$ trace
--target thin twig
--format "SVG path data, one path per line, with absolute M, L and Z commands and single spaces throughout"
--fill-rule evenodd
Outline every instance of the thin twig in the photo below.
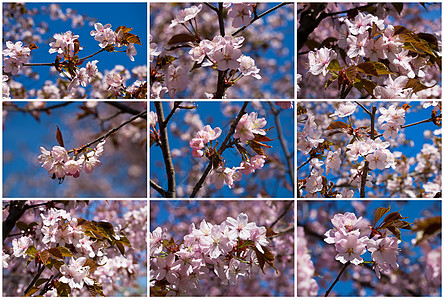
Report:
M 167 117 L 164 122 L 165 126 L 166 126 L 171 118 L 174 114 L 177 109 L 178 109 L 180 105 L 183 101 L 176 101 L 175 100 L 174 105 L 172 110 Z
M 141 113 L 142 112 L 138 110 L 133 108 L 132 107 L 122 103 L 113 101 L 106 101 L 103 103 L 105 103 L 114 107 L 117 108 L 123 112 L 128 113 L 133 115 L 137 115 Z M 146 119 L 148 119 L 147 118 L 146 114 L 145 116 L 141 116 L 141 118 Z
M 12 107 L 16 110 L 14 110 L 8 109 L 6 106 L 6 110 L 9 112 L 37 112 L 41 111 L 48 112 L 53 109 L 64 107 L 71 104 L 76 103 L 71 101 L 69 102 L 65 102 L 49 106 L 40 108 L 31 108 L 33 109 L 17 107 L 14 103 Z
M 235 120 L 232 124 L 230 128 L 230 130 L 227 136 L 219 149 L 218 154 L 221 155 L 228 146 L 228 143 L 235 131 L 237 125 L 241 118 L 244 114 L 246 108 L 249 102 L 245 101 L 238 115 Z M 190 198 L 194 198 L 202 187 L 203 183 L 208 175 L 212 168 L 212 162 L 210 161 L 207 167 L 199 180 L 193 189 L 192 194 L 191 192 Z
M 341 276 L 345 270 L 350 264 L 349 260 L 348 262 L 346 262 L 335 280 L 330 287 L 326 292 L 324 297 L 327 297 L 334 286 L 339 280 Z
M 95 143 L 101 141 L 105 140 L 112 134 L 116 132 L 121 128 L 131 122 L 139 118 L 139 117 L 143 118 L 143 116 L 147 114 L 147 110 L 145 110 L 134 116 L 128 120 L 124 122 L 116 127 L 113 128 L 103 135 L 88 143 L 82 146 L 78 151 L 80 153 L 85 149 L 89 147 Z
M 371 112 L 362 104 L 358 101 L 353 101 L 360 106 L 368 115 L 369 113 L 369 116 L 371 116 Z
M 34 285 L 41 275 L 45 268 L 45 265 L 42 265 L 35 277 L 34 277 L 32 281 L 27 288 L 24 293 L 23 296 L 25 296 L 32 287 Z
M 218 8 L 207 2 L 204 2 L 205 5 L 209 7 L 209 8 L 213 10 L 217 13 L 218 13 Z
M 158 119 L 160 136 L 162 153 L 164 159 L 167 176 L 168 182 L 168 189 L 166 192 L 166 198 L 176 198 L 176 191 L 175 172 L 171 154 L 168 140 L 167 125 L 165 122 L 162 102 L 155 102 L 155 105 L 157 113 Z
M 369 167 L 369 163 L 366 159 L 364 166 L 361 177 L 361 183 L 360 196 L 361 198 L 365 198 L 365 192 L 366 180 L 368 173 Z M 375 124 L 375 118 L 376 110 L 377 110 L 376 106 L 372 106 L 371 119 L 371 130 L 370 135 L 372 140 L 376 139 L 375 138 L 374 132 Z
M 285 2 L 280 4 L 270 9 L 259 15 L 251 20 L 249 25 L 245 26 L 245 25 L 233 33 L 232 36 L 236 36 L 239 33 L 244 30 L 253 23 L 259 19 L 270 13 L 279 8 L 285 5 L 289 5 L 294 3 L 292 2 Z
M 154 189 L 161 194 L 162 197 L 166 197 L 166 192 L 161 186 L 156 183 L 151 179 L 150 180 L 150 186 Z
M 401 129 L 406 128 L 417 125 L 421 124 L 435 121 L 437 118 L 441 118 L 442 114 L 439 115 L 428 119 L 427 119 L 420 121 L 405 125 L 400 125 Z M 383 136 L 383 134 L 380 134 L 375 137 L 376 138 Z
M 272 102 L 269 102 L 273 115 L 274 113 L 275 119 L 275 123 L 278 134 L 278 137 L 280 142 L 283 149 L 287 164 L 288 170 L 290 176 L 293 189 L 293 194 L 294 192 L 294 166 L 293 164 L 291 155 L 288 149 L 286 141 L 282 132 L 282 128 L 279 117 L 279 113 Z
M 285 207 L 283 212 L 281 214 L 270 226 L 270 228 L 274 227 L 280 219 L 282 219 L 287 213 L 290 208 L 294 203 L 294 201 L 289 201 L 289 204 Z
M 225 84 L 225 77 L 226 71 L 224 71 L 218 70 L 217 88 L 216 91 L 214 98 L 217 99 L 222 99 L 224 95 L 226 87 Z M 220 31 L 220 34 L 223 38 L 225 35 L 225 31 L 223 15 L 223 3 L 219 3 L 219 9 L 216 11 L 218 16 L 219 27 Z

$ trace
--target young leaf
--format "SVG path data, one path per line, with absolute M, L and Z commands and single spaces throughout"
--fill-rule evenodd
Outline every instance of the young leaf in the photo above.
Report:
M 357 69 L 364 74 L 373 76 L 380 77 L 376 68 L 372 62 L 365 62 L 357 65 Z
M 36 287 L 38 287 L 44 283 L 45 283 L 50 279 L 48 278 L 40 278 L 42 279 L 38 279 L 35 284 Z
M 388 208 L 385 208 L 381 207 L 377 209 L 375 214 L 374 221 L 374 225 L 375 227 L 380 218 L 388 212 L 390 211 L 390 204 Z
M 58 248 L 57 246 L 58 251 L 59 249 L 60 251 L 64 258 L 65 257 L 73 257 L 74 255 L 68 248 L 59 246 Z
M 340 121 L 335 121 L 331 123 L 326 129 L 327 130 L 343 128 L 344 129 L 348 129 L 348 125 L 344 122 Z
M 258 259 L 259 265 L 264 274 L 265 274 L 264 269 L 265 262 L 275 270 L 277 274 L 279 274 L 278 270 L 275 268 L 274 263 L 274 256 L 270 250 L 266 247 L 262 247 L 264 253 L 262 253 L 256 248 L 254 248 L 256 255 Z
M 50 256 L 49 252 L 47 251 L 49 250 L 45 250 L 40 252 L 40 257 L 43 263 L 46 265 L 46 263 L 48 260 Z
M 387 227 L 387 229 L 391 232 L 400 240 L 401 240 L 401 232 L 398 228 L 391 226 Z
M 358 68 L 356 66 L 352 65 L 353 66 L 349 66 L 346 70 L 346 76 L 351 83 L 353 84 L 357 74 L 358 74 Z
M 274 232 L 271 228 L 267 227 L 265 227 L 266 229 L 266 236 L 267 238 L 273 236 L 277 235 L 278 234 Z
M 56 138 L 60 146 L 64 147 L 64 143 L 62 134 L 58 126 L 59 125 L 55 125 L 57 126 L 56 134 Z
M 34 286 L 32 286 L 24 296 L 25 297 L 29 297 L 35 293 L 40 289 Z
M 428 239 L 428 238 L 437 234 L 442 231 L 442 217 L 440 216 L 436 216 L 432 217 L 424 218 L 414 221 L 416 222 L 413 224 L 413 229 L 416 233 L 417 245 L 424 240 Z
M 64 257 L 60 249 L 56 248 L 50 248 L 52 249 L 48 249 L 48 252 L 55 258 L 63 260 L 64 258 Z
M 326 69 L 326 70 L 330 70 L 333 71 L 338 72 L 342 70 L 342 68 L 338 60 L 337 59 L 333 59 L 329 64 L 327 68 Z
M 193 35 L 186 33 L 181 33 L 183 34 L 178 34 L 171 37 L 169 41 L 167 43 L 168 45 L 177 44 L 182 44 L 195 41 L 195 37 Z

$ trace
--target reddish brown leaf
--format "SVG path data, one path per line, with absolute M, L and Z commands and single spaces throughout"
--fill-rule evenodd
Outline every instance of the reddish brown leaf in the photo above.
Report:
M 376 224 L 382 216 L 386 214 L 386 213 L 390 211 L 390 204 L 388 208 L 385 208 L 381 207 L 377 209 L 375 215 L 374 220 L 374 224 L 376 227 Z
M 58 126 L 59 125 L 55 125 L 57 126 L 56 134 L 56 138 L 60 146 L 64 147 L 64 143 L 62 134 Z
M 171 37 L 169 41 L 166 43 L 169 45 L 176 44 L 180 44 L 184 43 L 191 42 L 195 41 L 195 37 L 193 35 L 186 33 L 181 33 L 183 34 L 178 34 Z
M 341 121 L 335 121 L 331 123 L 326 129 L 327 130 L 336 129 L 345 128 L 343 129 L 348 129 L 348 125 L 345 123 Z

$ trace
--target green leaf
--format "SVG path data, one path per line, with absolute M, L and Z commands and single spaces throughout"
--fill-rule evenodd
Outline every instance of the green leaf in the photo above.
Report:
M 40 289 L 34 286 L 32 286 L 29 290 L 24 296 L 25 297 L 29 297 L 35 293 Z
M 123 256 L 125 257 L 125 249 L 122 243 L 121 242 L 116 240 L 115 243 L 118 249 L 122 255 Z
M 61 253 L 63 257 L 73 257 L 74 255 L 69 249 L 65 247 L 60 246 L 56 248 L 61 251 L 59 252 Z
M 129 246 L 127 247 L 133 248 L 130 242 L 126 236 L 122 233 L 120 233 L 120 242 L 124 245 Z
M 327 68 L 326 69 L 326 70 L 330 70 L 333 71 L 338 72 L 342 70 L 342 68 L 338 60 L 337 59 L 333 59 L 329 64 Z
M 337 74 L 333 74 L 328 80 L 326 84 L 324 90 L 324 94 L 329 85 L 335 81 L 336 79 L 337 81 L 338 76 Z
M 61 281 L 56 281 L 55 286 L 57 290 L 57 296 L 62 297 L 66 297 L 70 296 L 71 292 L 71 289 L 69 285 L 65 283 L 59 282 Z
M 352 84 L 354 83 L 356 75 L 358 74 L 358 68 L 356 66 L 352 65 L 353 66 L 349 66 L 346 70 L 346 76 Z
M 36 248 L 32 245 L 30 246 L 29 246 L 25 252 L 25 254 L 32 255 L 30 256 L 36 257 L 34 256 L 38 253 L 37 252 Z
M 358 82 L 355 82 L 354 85 L 362 94 L 363 92 L 363 88 L 366 92 L 367 91 L 368 94 L 373 95 L 373 91 L 377 84 L 370 80 L 366 79 L 362 79 Z
M 28 229 L 28 224 L 24 222 L 20 221 L 17 221 L 15 224 L 16 227 L 22 231 L 27 231 Z
M 378 74 L 381 75 L 394 74 L 396 73 L 391 72 L 387 66 L 384 63 L 380 62 L 371 62 L 376 69 Z
M 380 218 L 388 212 L 390 211 L 390 204 L 388 208 L 385 208 L 381 207 L 377 209 L 374 217 L 374 225 L 375 227 Z
M 36 287 L 38 287 L 43 284 L 47 282 L 49 279 L 50 278 L 40 278 L 42 279 L 38 279 L 35 284 Z

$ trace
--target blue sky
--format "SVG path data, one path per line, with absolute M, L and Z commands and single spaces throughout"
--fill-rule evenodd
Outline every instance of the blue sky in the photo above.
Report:
M 126 2 L 120 3 L 116 2 L 106 3 L 70 3 L 65 2 L 59 4 L 63 12 L 68 8 L 75 10 L 80 14 L 93 18 L 104 25 L 108 23 L 112 25 L 111 29 L 115 30 L 120 26 L 124 26 L 133 28 L 131 33 L 136 34 L 140 38 L 142 45 L 135 45 L 137 53 L 134 57 L 135 61 L 131 62 L 126 53 L 113 53 L 103 52 L 91 58 L 90 60 L 99 60 L 98 67 L 100 72 L 113 69 L 115 65 L 122 65 L 130 70 L 138 65 L 147 65 L 147 3 L 142 3 Z M 49 43 L 53 41 L 52 38 L 55 33 L 62 33 L 70 31 L 79 36 L 80 45 L 85 48 L 79 52 L 79 57 L 84 57 L 94 53 L 101 49 L 98 42 L 89 34 L 95 27 L 89 25 L 89 21 L 85 21 L 84 27 L 79 27 L 73 28 L 71 20 L 64 21 L 60 20 L 51 20 L 49 15 L 44 15 L 38 14 L 34 19 L 35 23 L 38 24 L 43 21 L 48 23 L 50 31 L 42 36 L 44 43 L 37 43 L 38 49 L 32 50 L 30 63 L 50 63 L 54 62 L 56 55 L 48 52 L 50 48 Z M 26 79 L 22 76 L 17 80 L 27 87 L 32 88 L 40 88 L 47 79 L 55 81 L 57 77 L 49 76 L 49 67 L 33 67 L 33 71 L 39 73 L 41 79 L 37 81 Z M 28 9 L 44 7 L 52 3 L 26 3 Z M 127 48 L 123 46 L 122 50 Z
M 376 209 L 380 207 L 391 208 L 390 212 L 399 211 L 403 217 L 409 217 L 404 221 L 412 222 L 420 217 L 424 217 L 423 213 L 427 210 L 429 211 L 428 216 L 441 216 L 442 205 L 440 200 L 417 200 L 399 201 L 375 200 L 367 201 L 366 213 L 364 215 L 356 213 L 350 201 L 300 201 L 297 208 L 298 212 L 298 224 L 313 221 L 308 217 L 310 209 L 319 209 L 328 210 L 330 220 L 336 213 L 354 212 L 356 216 L 366 218 L 372 223 Z M 353 288 L 353 284 L 351 280 L 340 280 L 332 290 L 340 296 L 352 296 L 351 292 Z M 411 240 L 415 237 L 415 233 L 405 230 L 401 230 L 402 245 L 409 247 L 416 254 L 417 258 L 422 257 L 423 253 L 420 248 L 411 246 Z M 320 247 L 334 247 L 334 245 L 327 244 L 323 241 L 319 241 Z M 371 260 L 368 252 L 361 256 L 367 261 Z M 318 294 L 323 296 L 327 289 L 321 289 Z M 327 270 L 316 270 L 320 276 Z M 329 229 L 334 227 L 329 221 Z M 317 257 L 312 257 L 313 261 L 317 261 Z M 371 295 L 371 289 L 368 289 L 367 292 Z M 377 279 L 375 275 L 373 280 Z M 382 221 L 380 220 L 378 224 Z
M 403 145 L 395 148 L 391 147 L 389 148 L 392 152 L 399 151 L 408 157 L 415 157 L 421 150 L 424 144 L 432 144 L 432 139 L 426 139 L 423 134 L 425 130 L 429 130 L 433 131 L 439 129 L 439 127 L 430 122 L 429 122 L 402 129 L 400 132 L 405 134 L 407 139 L 411 140 L 415 143 L 412 147 Z M 377 103 L 383 103 L 383 107 L 387 108 L 393 104 L 400 106 L 407 102 L 412 106 L 411 110 L 416 110 L 413 112 L 408 112 L 405 117 L 406 125 L 430 118 L 433 107 L 433 105 L 425 109 L 422 108 L 422 103 L 418 101 L 392 102 L 387 102 L 381 101 Z M 352 116 L 352 120 L 358 120 L 369 119 L 369 115 L 358 106 L 355 112 Z M 298 152 L 298 166 L 307 160 L 308 156 L 304 155 L 300 152 Z M 336 117 L 331 118 L 331 121 L 341 121 L 346 122 L 344 118 L 340 118 Z M 327 176 L 324 171 L 324 176 L 331 180 L 337 177 L 329 173 Z M 298 133 L 303 129 L 303 123 L 298 123 Z M 382 171 L 378 170 L 371 171 L 371 175 L 377 175 Z M 300 169 L 300 171 L 307 171 L 310 166 L 309 164 Z M 379 134 L 383 132 L 377 123 L 376 128 Z M 331 107 L 329 114 L 334 113 L 335 109 Z M 377 110 L 376 117 L 380 117 L 380 112 Z M 367 109 L 371 108 L 369 104 L 366 104 Z M 414 169 L 411 165 L 410 172 Z M 355 190 L 355 198 L 357 194 L 357 190 Z M 333 146 L 331 149 L 337 150 Z M 385 141 L 383 137 L 380 138 Z M 358 160 L 361 161 L 362 157 Z M 316 113 L 313 110 L 312 113 Z
M 217 140 L 220 146 L 228 133 L 231 120 L 223 116 L 222 111 L 224 106 L 219 102 L 200 101 L 196 102 L 198 106 L 197 110 L 204 125 L 209 125 L 213 128 L 218 127 L 222 128 L 222 134 Z M 160 177 L 164 189 L 167 185 L 167 180 L 163 163 L 163 158 L 160 147 L 154 146 L 150 148 L 151 178 Z M 280 114 L 280 119 L 289 150 L 293 158 L 294 144 L 294 119 L 293 117 L 294 109 L 283 110 Z M 269 179 L 261 182 L 269 192 L 273 192 L 274 188 L 277 197 L 293 197 L 293 194 L 283 187 L 283 183 L 273 179 Z M 176 183 L 184 182 L 191 167 L 199 158 L 192 158 L 190 152 L 185 159 L 182 157 L 173 159 L 173 162 L 179 162 L 185 167 L 185 173 L 183 174 L 176 172 Z M 267 132 L 267 136 L 276 140 L 267 143 L 274 148 L 264 150 L 267 153 L 277 153 L 281 159 L 280 163 L 287 166 L 283 159 L 283 152 L 280 145 L 276 129 L 273 129 Z M 241 159 L 236 149 L 226 149 L 222 156 L 226 160 L 224 166 L 229 167 L 238 167 Z M 182 141 L 172 134 L 169 126 L 169 141 L 171 149 L 178 148 L 189 148 L 189 141 Z M 181 130 L 186 131 L 188 125 L 183 124 L 184 117 L 188 110 L 179 110 L 172 118 L 170 122 L 175 122 Z M 269 111 L 269 103 L 262 102 L 263 107 L 266 109 L 267 115 L 258 115 L 258 117 L 265 117 L 267 121 L 265 128 L 275 127 L 274 118 Z M 235 196 L 225 184 L 224 187 L 216 192 L 212 197 L 226 197 Z M 169 105 L 163 103 L 165 117 L 169 114 L 170 110 Z M 250 103 L 247 108 L 246 112 L 250 113 L 256 111 Z M 161 197 L 157 192 L 151 189 L 153 197 Z M 234 105 L 242 106 L 243 102 L 229 102 Z M 150 111 L 155 111 L 154 104 L 150 104 Z M 266 172 L 266 170 L 259 170 L 254 174 L 259 176 L 259 172 Z M 244 183 L 242 180 L 235 185 Z M 288 175 L 286 181 L 290 181 Z M 250 148 L 249 152 L 254 153 Z M 250 191 L 255 194 L 258 192 Z
M 10 112 L 4 117 L 5 123 L 3 133 L 3 196 L 12 197 L 61 197 L 69 188 L 69 182 L 76 179 L 72 177 L 66 178 L 62 184 L 58 184 L 58 180 L 52 180 L 45 169 L 39 164 L 37 158 L 41 154 L 40 145 L 49 150 L 58 143 L 55 137 L 57 124 L 62 132 L 66 148 L 71 149 L 82 145 L 76 145 L 71 141 L 78 130 L 96 125 L 97 132 L 101 132 L 97 121 L 92 121 L 91 117 L 81 120 L 76 123 L 78 127 L 74 129 L 67 125 L 70 121 L 76 118 L 76 114 L 80 112 L 81 102 L 74 102 L 67 106 L 53 110 L 51 115 L 42 112 L 39 122 L 29 114 L 18 112 Z M 104 166 L 115 164 L 116 157 L 107 153 L 107 148 L 112 147 L 110 143 L 105 145 L 104 154 L 101 158 L 102 166 L 94 170 L 92 174 L 83 173 L 79 176 L 93 180 L 98 176 L 106 177 L 113 185 L 113 189 L 123 195 L 132 196 L 134 186 L 123 184 L 127 178 L 128 164 L 122 164 L 117 173 L 107 174 L 104 170 Z M 78 197 L 99 197 L 104 196 L 93 191 L 79 191 Z M 24 107 L 27 102 L 15 102 L 15 104 Z M 145 196 L 146 192 L 139 191 L 139 197 Z M 46 105 L 54 105 L 60 102 L 51 102 Z M 9 182 L 8 189 L 5 189 L 5 182 Z M 36 181 L 32 184 L 39 184 L 35 187 L 28 181 Z

